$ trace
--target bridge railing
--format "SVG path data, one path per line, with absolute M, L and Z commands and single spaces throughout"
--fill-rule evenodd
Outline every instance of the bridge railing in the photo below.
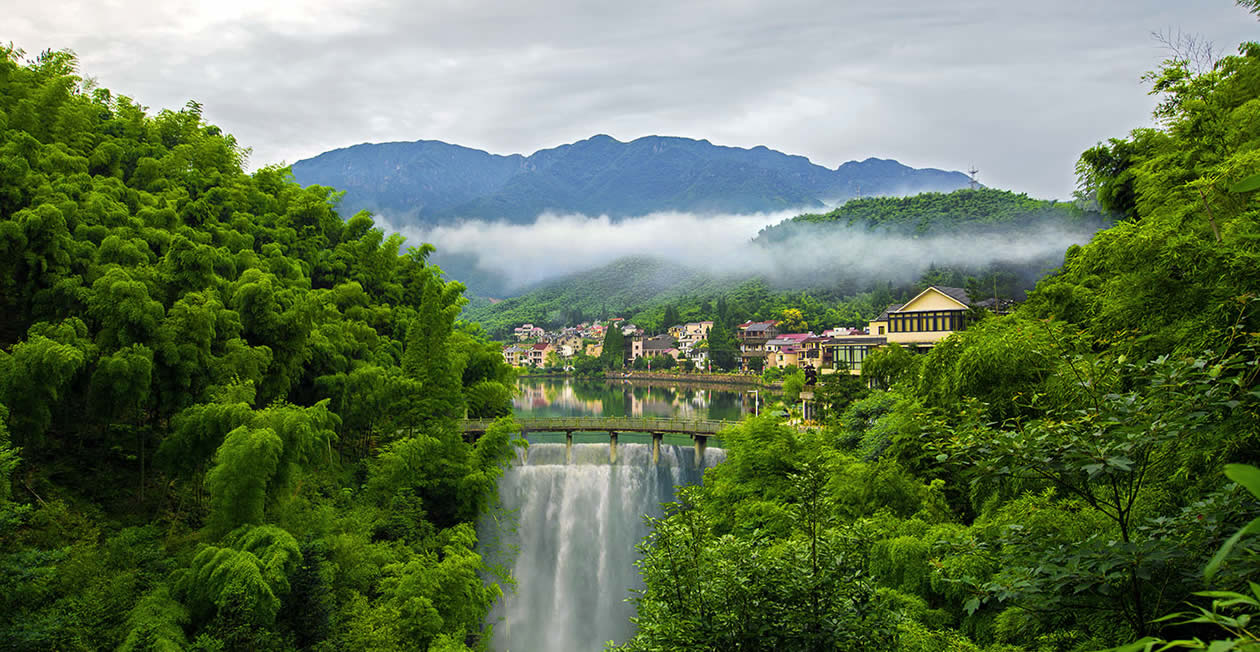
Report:
M 524 431 L 547 432 L 585 431 L 596 432 L 616 431 L 621 432 L 657 432 L 688 433 L 713 435 L 725 428 L 736 424 L 736 422 L 720 420 L 642 417 L 517 417 L 516 421 Z M 468 419 L 462 421 L 462 429 L 466 432 L 483 432 L 495 421 L 492 419 Z

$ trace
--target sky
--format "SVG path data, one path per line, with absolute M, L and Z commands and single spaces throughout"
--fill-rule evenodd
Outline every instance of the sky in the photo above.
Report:
M 893 158 L 911 166 L 963 170 L 975 165 L 982 183 L 1045 198 L 1071 198 L 1076 157 L 1094 143 L 1149 124 L 1155 100 L 1140 77 L 1168 55 L 1151 32 L 1177 30 L 1211 41 L 1221 53 L 1233 53 L 1240 42 L 1260 36 L 1256 19 L 1227 0 L 988 0 L 855 2 L 844 0 L 578 2 L 550 0 L 510 3 L 476 0 L 54 0 L 0 0 L 0 39 L 33 54 L 47 48 L 75 50 L 83 75 L 156 111 L 199 101 L 207 118 L 252 149 L 250 166 L 289 163 L 356 143 L 434 139 L 503 154 L 527 153 L 605 133 L 624 141 L 651 134 L 691 137 L 729 146 L 768 146 L 831 167 L 868 157 Z

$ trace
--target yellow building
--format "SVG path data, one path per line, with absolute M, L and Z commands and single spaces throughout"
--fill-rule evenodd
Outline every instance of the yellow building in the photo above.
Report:
M 967 326 L 971 302 L 964 289 L 939 286 L 930 286 L 905 304 L 891 307 L 871 322 L 871 335 L 885 335 L 888 343 L 898 343 L 904 345 L 930 345 Z
M 824 373 L 847 369 L 849 373 L 859 374 L 864 360 L 871 351 L 893 342 L 923 352 L 949 335 L 967 326 L 972 303 L 964 289 L 941 286 L 931 286 L 904 304 L 893 304 L 870 322 L 867 334 L 835 337 L 820 341 L 806 341 L 803 345 L 804 355 Z

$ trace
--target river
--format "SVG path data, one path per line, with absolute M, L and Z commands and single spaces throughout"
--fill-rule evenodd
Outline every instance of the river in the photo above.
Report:
M 486 560 L 508 566 L 518 585 L 496 607 L 490 617 L 495 624 L 494 649 L 502 652 L 552 650 L 583 652 L 602 650 L 609 640 L 621 643 L 633 635 L 631 591 L 643 586 L 633 562 L 638 558 L 636 547 L 647 533 L 644 515 L 661 516 L 661 503 L 673 500 L 675 486 L 699 483 L 703 470 L 723 460 L 726 453 L 716 446 L 709 448 L 699 466 L 685 436 L 665 441 L 658 464 L 653 466 L 650 445 L 629 434 L 619 436 L 618 461 L 610 465 L 607 433 L 576 435 L 571 464 L 565 462 L 564 435 L 530 434 L 531 446 L 504 475 L 499 482 L 500 512 L 483 519 L 480 528 Z M 571 378 L 522 378 L 514 405 L 517 416 L 632 416 L 738 420 L 751 406 L 751 397 L 739 389 Z

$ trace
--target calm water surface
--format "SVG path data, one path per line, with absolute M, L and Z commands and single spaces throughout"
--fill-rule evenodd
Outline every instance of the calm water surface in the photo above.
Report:
M 716 388 L 706 385 L 615 380 L 567 378 L 526 378 L 517 380 L 518 395 L 514 401 L 514 413 L 522 417 L 588 416 L 621 417 L 663 417 L 738 421 L 744 414 L 752 412 L 753 393 L 737 388 Z

